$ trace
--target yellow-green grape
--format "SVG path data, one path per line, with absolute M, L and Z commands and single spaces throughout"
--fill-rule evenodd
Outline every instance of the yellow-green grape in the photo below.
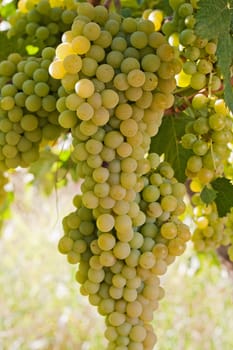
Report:
M 75 84 L 75 90 L 78 96 L 82 98 L 87 98 L 91 96 L 94 93 L 95 89 L 93 82 L 91 80 L 84 78 L 80 80 Z
M 75 37 L 74 37 L 71 43 L 73 51 L 77 54 L 79 55 L 83 55 L 83 54 L 87 53 L 91 46 L 89 39 L 84 36 L 80 35 L 79 35 Z
M 103 64 L 99 65 L 96 71 L 96 76 L 98 80 L 103 82 L 105 83 L 109 82 L 113 79 L 115 72 L 112 66 L 108 64 Z
M 80 56 L 74 54 L 70 54 L 65 57 L 63 61 L 63 66 L 66 72 L 70 74 L 75 74 L 79 72 L 81 70 L 82 66 L 82 61 L 80 57 Z

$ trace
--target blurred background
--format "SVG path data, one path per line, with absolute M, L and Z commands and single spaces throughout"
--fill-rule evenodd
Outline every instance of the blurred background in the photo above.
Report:
M 62 234 L 61 220 L 66 214 L 74 209 L 72 205 L 72 195 L 78 191 L 78 184 L 72 182 L 67 186 L 55 191 L 48 197 L 43 194 L 38 186 L 30 186 L 30 174 L 16 173 L 12 174 L 9 189 L 14 191 L 14 197 L 9 218 L 3 227 L 0 239 L 0 350 L 97 350 L 105 348 L 105 341 L 103 335 L 105 327 L 104 320 L 79 292 L 79 287 L 75 280 L 75 266 L 69 265 L 66 260 L 57 250 L 57 243 Z M 169 267 L 168 273 L 162 278 L 162 284 L 166 292 L 165 297 L 160 303 L 159 311 L 155 312 L 153 325 L 159 340 L 154 350 L 233 350 L 233 344 L 233 278 L 231 273 L 224 265 L 220 263 L 216 255 L 197 255 L 190 244 L 185 254 Z

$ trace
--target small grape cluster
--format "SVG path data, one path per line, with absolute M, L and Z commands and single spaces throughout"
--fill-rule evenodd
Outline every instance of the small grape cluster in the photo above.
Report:
M 115 13 L 111 13 L 103 6 L 94 7 L 87 3 L 79 3 L 78 8 L 78 15 L 74 20 L 71 29 L 62 35 L 62 43 L 57 46 L 55 58 L 48 69 L 53 78 L 60 79 L 62 84 L 57 103 L 60 125 L 64 128 L 70 128 L 73 136 L 73 148 L 72 159 L 77 165 L 77 172 L 83 180 L 81 187 L 82 195 L 74 196 L 74 203 L 77 209 L 63 219 L 64 235 L 59 242 L 59 250 L 66 255 L 70 263 L 78 264 L 77 280 L 81 285 L 81 293 L 88 296 L 91 304 L 98 306 L 99 313 L 105 316 L 107 326 L 105 336 L 109 342 L 108 349 L 121 350 L 125 349 L 144 350 L 152 349 L 156 339 L 150 321 L 163 293 L 158 276 L 166 272 L 167 265 L 175 260 L 175 256 L 182 254 L 190 237 L 189 228 L 177 218 L 186 210 L 183 198 L 185 194 L 185 187 L 174 178 L 174 171 L 168 163 L 162 162 L 157 153 L 149 153 L 151 138 L 157 134 L 165 110 L 173 105 L 174 98 L 172 93 L 175 88 L 175 75 L 181 70 L 181 62 L 176 56 L 175 50 L 167 43 L 164 35 L 156 31 L 153 22 L 145 19 L 123 18 Z
M 37 58 L 33 57 L 23 58 L 18 53 L 13 53 L 9 55 L 8 59 L 1 61 L 0 66 L 0 161 L 2 170 L 19 166 L 26 167 L 39 158 L 39 149 L 42 141 L 56 140 L 61 134 L 63 130 L 58 121 L 59 114 L 56 108 L 57 96 L 57 92 L 60 86 L 60 82 L 50 77 L 48 73 L 48 68 L 54 56 L 55 50 L 52 48 L 45 48 L 42 52 L 42 58 Z
M 192 196 L 192 202 L 194 206 L 193 212 L 194 222 L 196 226 L 192 235 L 192 240 L 194 244 L 195 249 L 200 252 L 204 252 L 213 251 L 222 245 L 226 246 L 230 244 L 232 234 L 226 226 L 228 221 L 226 216 L 222 217 L 219 217 L 215 202 L 213 202 L 207 205 L 201 200 L 199 192 Z
M 7 34 L 9 38 L 16 37 L 17 39 L 18 51 L 21 52 L 29 51 L 39 56 L 44 47 L 55 47 L 60 41 L 63 32 L 69 28 L 76 14 L 76 6 L 75 2 L 62 2 L 60 8 L 58 2 L 51 2 L 47 0 L 33 1 L 35 2 L 27 1 L 18 5 L 18 10 L 9 19 L 10 24 L 12 25 Z M 68 7 L 65 5 L 73 5 Z
M 232 130 L 232 116 L 225 104 L 223 99 L 215 97 L 209 98 L 204 95 L 199 93 L 194 96 L 191 102 L 195 115 L 195 119 L 186 125 L 185 133 L 182 137 L 181 142 L 182 146 L 186 149 L 192 150 L 192 154 L 187 161 L 186 169 L 186 173 L 189 178 L 195 178 L 203 186 L 209 183 L 215 178 L 223 175 L 224 171 L 224 166 L 227 162 L 231 152 L 229 147 L 229 143 L 232 139 L 233 135 Z
M 216 55 L 217 45 L 216 41 L 201 38 L 195 31 L 195 15 L 198 5 L 189 0 L 184 1 L 170 0 L 170 5 L 174 11 L 172 19 L 164 22 L 162 29 L 166 35 L 170 44 L 176 47 L 180 53 L 180 56 L 184 61 L 182 69 L 176 78 L 177 82 L 177 86 L 182 87 L 189 87 L 189 86 L 195 90 L 207 89 L 213 91 L 219 90 L 222 85 L 221 77 L 216 68 Z

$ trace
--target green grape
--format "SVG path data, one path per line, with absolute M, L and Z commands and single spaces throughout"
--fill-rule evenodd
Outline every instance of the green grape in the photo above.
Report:
M 197 94 L 193 97 L 192 102 L 192 107 L 195 109 L 199 110 L 206 107 L 208 102 L 208 98 L 203 94 L 199 93 L 200 94 Z
M 192 88 L 196 90 L 200 90 L 205 87 L 206 83 L 206 78 L 205 74 L 198 72 L 196 73 L 194 73 L 191 78 L 190 85 Z
M 77 117 L 75 112 L 67 110 L 64 110 L 59 116 L 58 120 L 60 125 L 64 128 L 68 128 L 67 129 L 71 128 L 75 126 L 77 122 Z
M 110 82 L 113 79 L 115 72 L 112 66 L 108 64 L 102 64 L 100 65 L 99 65 L 96 71 L 96 76 L 98 80 L 104 83 Z
M 226 121 L 225 117 L 220 114 L 216 114 L 218 113 L 210 115 L 208 121 L 211 129 L 218 131 L 222 130 L 225 126 Z
M 180 33 L 179 38 L 180 43 L 184 46 L 187 46 L 193 44 L 196 38 L 196 36 L 193 30 L 191 29 L 185 29 Z
M 17 92 L 16 86 L 15 88 L 14 85 L 10 84 L 8 84 L 4 86 L 1 89 L 1 96 L 4 97 L 9 96 L 13 97 Z
M 47 112 L 51 112 L 55 111 L 56 107 L 56 100 L 55 96 L 54 96 L 50 94 L 51 95 L 48 95 L 44 97 L 43 97 L 42 101 L 42 105 L 43 109 Z
M 119 101 L 119 98 L 118 93 L 111 89 L 106 89 L 101 92 L 102 104 L 104 105 L 102 106 L 108 109 L 112 109 L 112 108 L 116 107 Z
M 94 85 L 91 80 L 85 78 L 78 81 L 75 86 L 75 90 L 79 97 L 80 96 L 82 98 L 87 98 L 91 96 L 94 92 L 95 88 L 94 89 Z
M 98 65 L 95 59 L 88 57 L 84 57 L 82 61 L 82 68 L 81 72 L 86 76 L 88 77 L 92 77 L 96 75 L 96 72 Z
M 153 73 L 157 71 L 159 69 L 160 65 L 160 59 L 158 55 L 153 54 L 149 54 L 144 56 L 141 63 L 142 65 L 142 67 L 145 71 Z
M 130 86 L 134 87 L 138 87 L 143 86 L 143 85 L 145 82 L 145 75 L 143 71 L 139 69 L 132 69 L 127 75 L 127 80 Z
M 148 42 L 148 36 L 142 31 L 134 31 L 130 36 L 130 41 L 131 45 L 137 49 L 141 49 L 147 46 Z
M 213 68 L 213 66 L 211 62 L 205 59 L 200 59 L 197 64 L 197 68 L 198 72 L 199 72 L 203 74 L 207 74 L 211 73 L 211 72 Z
M 3 110 L 7 111 L 12 110 L 15 105 L 15 102 L 13 97 L 11 96 L 5 96 L 0 99 L 0 106 L 2 109 Z
M 184 18 L 191 15 L 193 12 L 193 6 L 191 4 L 187 3 L 185 3 L 181 4 L 178 8 L 178 10 L 179 16 L 184 17 Z
M 202 156 L 206 154 L 209 148 L 208 142 L 207 144 L 204 140 L 196 140 L 192 145 L 192 149 L 195 154 L 199 156 Z
M 112 41 L 111 46 L 112 51 L 117 51 L 117 52 L 119 51 L 123 53 L 124 53 L 127 48 L 127 42 L 124 37 L 120 37 L 116 36 L 118 37 L 114 37 Z
M 121 64 L 120 68 L 122 73 L 128 74 L 131 70 L 136 69 L 140 69 L 140 64 L 136 58 L 132 57 L 126 57 L 121 63 Z
M 86 57 L 89 57 L 94 59 L 98 62 L 99 62 L 103 61 L 105 57 L 105 53 L 104 49 L 100 46 L 96 45 L 92 45 L 87 53 L 86 52 Z
M 47 70 L 43 68 L 39 68 L 35 70 L 33 74 L 33 78 L 35 81 L 42 82 L 47 82 L 49 77 Z
M 99 46 L 104 49 L 105 49 L 111 46 L 112 41 L 112 37 L 111 33 L 105 30 L 101 30 L 99 37 L 94 42 L 95 45 Z
M 194 156 L 191 156 L 188 160 L 187 165 L 187 169 L 192 172 L 195 173 L 197 173 L 202 167 L 202 160 L 200 156 L 192 155 Z
M 101 31 L 100 26 L 96 23 L 92 22 L 88 22 L 90 23 L 85 24 L 83 28 L 83 35 L 88 39 L 91 41 L 97 40 L 100 35 Z
M 82 66 L 82 61 L 80 57 L 76 55 L 72 54 L 67 56 L 64 59 L 63 64 L 65 71 L 71 74 L 75 74 L 81 70 Z
M 78 107 L 77 106 L 76 113 L 79 119 L 84 120 L 88 120 L 92 118 L 94 114 L 94 110 L 92 106 L 89 104 L 85 102 L 83 102 Z
M 105 24 L 104 27 L 104 29 L 108 31 L 112 36 L 114 36 L 119 32 L 120 28 L 119 22 L 114 19 L 108 19 Z
M 18 72 L 14 74 L 12 78 L 12 82 L 16 88 L 21 89 L 23 84 L 27 79 L 27 75 L 25 73 L 21 72 Z
M 12 76 L 16 71 L 16 65 L 12 62 L 8 60 L 2 60 L 0 63 L 0 75 L 5 76 Z
M 38 120 L 35 116 L 31 114 L 28 114 L 23 116 L 20 122 L 21 127 L 26 131 L 31 131 L 37 128 L 38 124 Z
M 39 82 L 35 84 L 34 89 L 35 94 L 39 96 L 40 97 L 44 97 L 48 95 L 49 93 L 49 86 L 44 82 Z
M 197 72 L 197 67 L 195 63 L 191 61 L 186 61 L 183 65 L 183 69 L 184 73 L 189 74 L 187 75 L 192 75 Z
M 39 26 L 36 30 L 35 32 L 35 36 L 40 40 L 44 40 L 48 38 L 49 36 L 49 32 L 48 28 L 43 26 Z
M 193 128 L 196 133 L 200 135 L 202 135 L 208 133 L 209 129 L 209 124 L 207 119 L 203 117 L 200 117 L 194 121 L 193 124 Z
M 83 54 L 87 53 L 90 48 L 91 45 L 89 39 L 85 37 L 80 35 L 75 37 L 74 38 L 72 41 L 72 48 L 75 53 L 79 55 L 83 55 Z
M 163 61 L 170 61 L 175 58 L 175 53 L 173 47 L 166 43 L 165 43 L 161 45 L 160 45 L 157 50 L 157 54 L 159 58 Z
M 120 123 L 120 130 L 123 135 L 127 137 L 132 137 L 136 135 L 138 130 L 138 126 L 136 121 L 131 118 L 124 120 Z

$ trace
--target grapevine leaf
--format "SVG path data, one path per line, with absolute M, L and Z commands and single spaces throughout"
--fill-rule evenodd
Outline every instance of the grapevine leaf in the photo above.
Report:
M 221 71 L 223 77 L 224 89 L 224 97 L 225 101 L 229 108 L 233 111 L 233 94 L 231 82 L 230 69 L 232 63 L 233 55 L 233 43 L 232 36 L 228 33 L 224 33 L 218 43 L 217 49 L 218 65 Z
M 8 39 L 7 35 L 7 31 L 0 31 L 0 48 L 5 48 L 0 50 L 0 61 L 6 59 L 9 54 L 13 52 L 17 49 L 17 39 L 15 38 Z
M 201 190 L 200 196 L 203 202 L 208 205 L 209 204 L 213 202 L 216 198 L 217 194 L 216 190 L 212 189 L 214 188 L 210 188 L 206 186 L 205 186 L 202 191 Z
M 226 215 L 230 210 L 233 206 L 233 186 L 230 180 L 225 178 L 218 178 L 211 183 L 211 184 L 214 190 L 217 192 L 215 200 L 219 216 L 222 217 Z
M 198 3 L 199 8 L 196 15 L 196 23 L 195 30 L 198 35 L 204 38 L 211 39 L 217 38 L 221 36 L 221 35 L 225 33 L 229 33 L 231 24 L 231 11 L 228 0 L 200 0 Z
M 6 2 L 6 4 L 2 5 L 1 3 L 0 6 L 0 13 L 1 17 L 6 18 L 13 14 L 14 13 L 16 9 L 15 4 L 12 0 L 11 2 Z
M 172 115 L 170 116 L 165 116 L 162 123 L 156 136 L 152 138 L 151 147 L 150 151 L 158 153 L 160 155 L 165 154 L 165 160 L 169 162 L 173 166 L 175 173 L 176 178 L 180 181 L 184 182 L 186 178 L 185 171 L 187 161 L 191 154 L 191 151 L 183 148 L 179 142 L 182 136 L 185 132 L 185 125 L 191 120 L 188 116 L 182 113 L 177 116 Z

